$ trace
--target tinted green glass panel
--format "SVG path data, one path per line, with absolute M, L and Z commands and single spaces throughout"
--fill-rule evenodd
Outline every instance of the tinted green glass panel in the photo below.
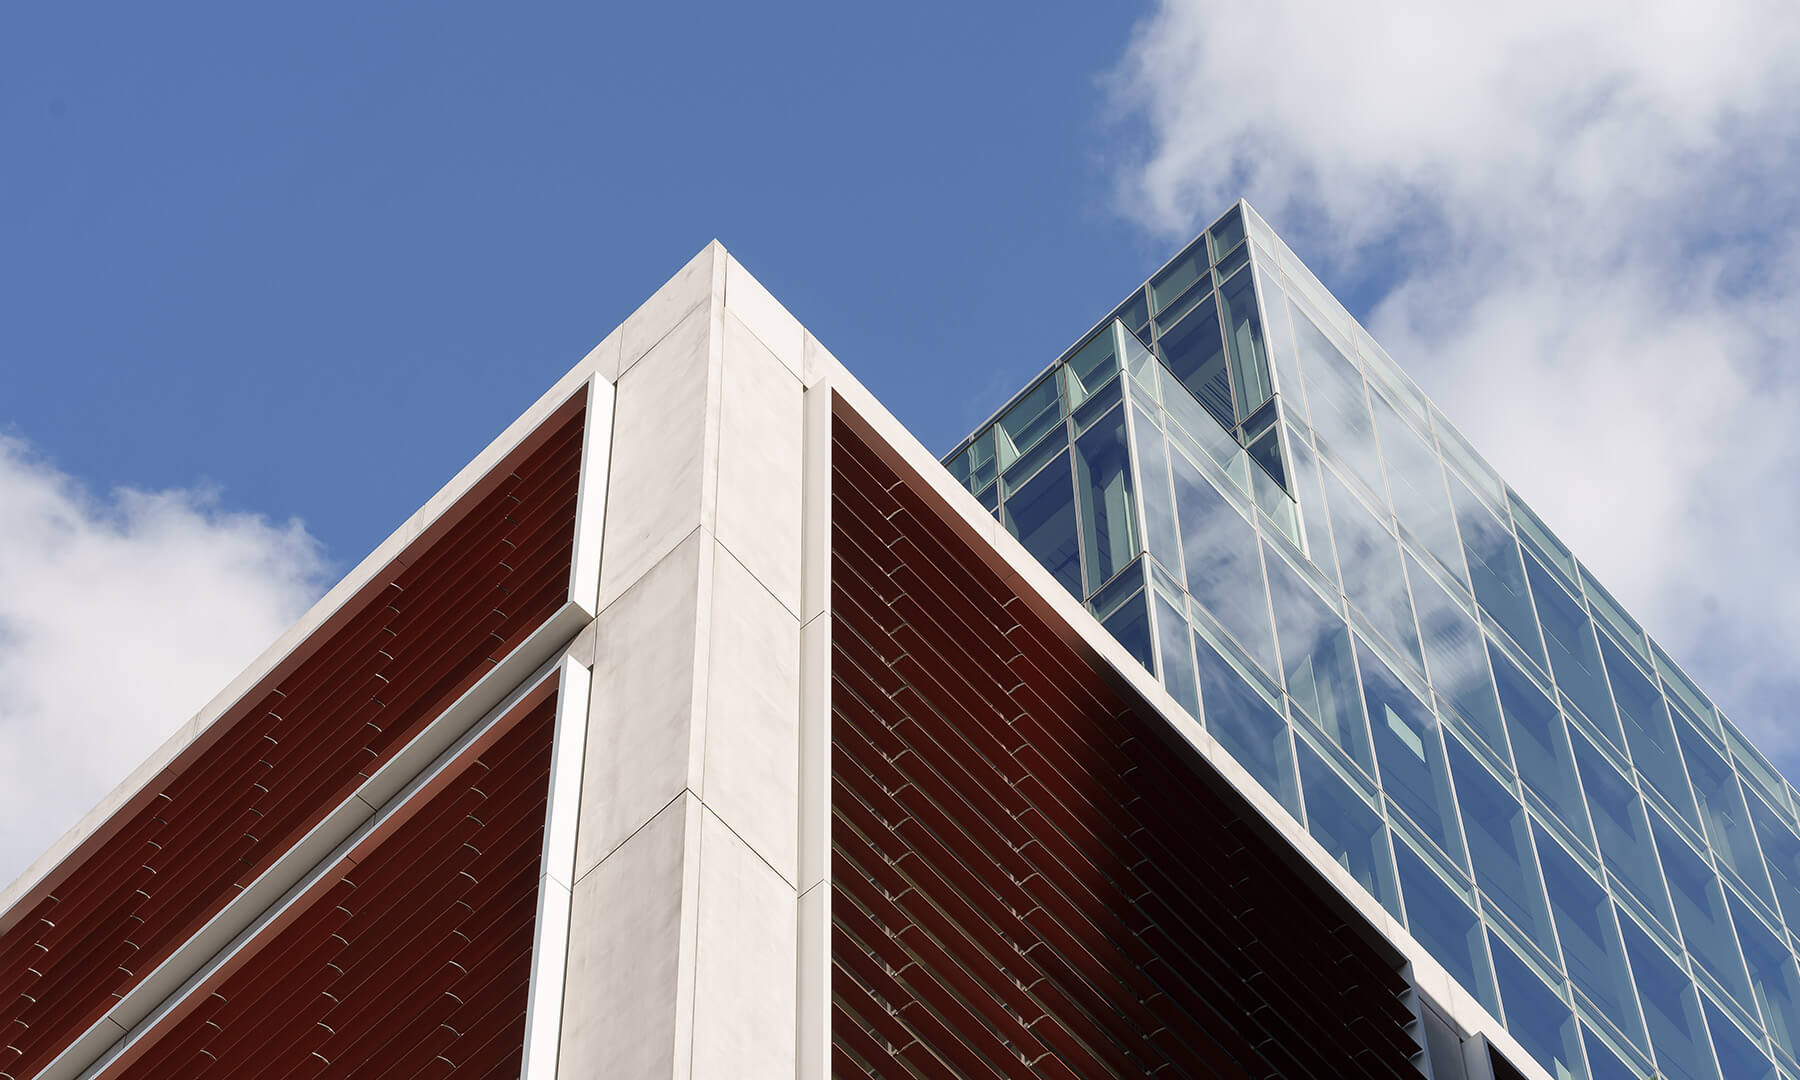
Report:
M 1654 683 L 1629 660 L 1621 649 L 1603 634 L 1600 638 L 1600 648 L 1634 764 L 1653 790 L 1698 830 L 1702 826 L 1681 759 L 1675 733 L 1661 695 Z
M 1145 518 L 1145 532 L 1149 550 L 1170 572 L 1179 575 L 1181 571 L 1181 539 L 1169 474 L 1169 457 L 1162 434 L 1146 414 L 1133 406 L 1132 416 L 1139 457 L 1139 471 Z
M 1067 360 L 1070 407 L 1078 406 L 1096 390 L 1115 376 L 1120 369 L 1116 333 L 1111 322 Z
M 1254 661 L 1271 673 L 1276 670 L 1273 634 L 1256 536 L 1251 526 L 1192 464 L 1177 454 L 1172 462 L 1188 593 L 1214 616 Z
M 1429 679 L 1434 690 L 1448 700 L 1461 718 L 1501 759 L 1510 762 L 1502 719 L 1486 657 L 1485 640 L 1477 623 L 1407 554 L 1406 562 L 1418 616 L 1418 623 Z
M 1264 549 L 1279 641 L 1282 671 L 1288 692 L 1296 705 L 1350 757 L 1373 775 L 1374 765 L 1363 708 L 1362 694 L 1354 668 L 1351 636 L 1341 616 L 1331 610 L 1272 549 Z
M 1555 1078 L 1569 1080 L 1586 1076 L 1576 1021 L 1572 1010 L 1502 941 L 1490 933 L 1489 944 L 1508 1032 Z
M 1464 850 L 1436 719 L 1368 648 L 1358 641 L 1355 649 L 1362 676 L 1366 706 L 1382 790 L 1456 865 L 1464 865 Z
M 1570 738 L 1558 709 L 1503 652 L 1490 647 L 1491 660 L 1519 775 L 1524 783 L 1575 836 L 1591 846 L 1592 834 L 1576 772 Z
M 1491 903 L 1547 954 L 1555 954 L 1556 944 L 1533 850 L 1525 810 L 1521 803 L 1454 738 L 1445 739 L 1445 749 L 1456 787 L 1462 822 L 1477 885 Z
M 1286 405 L 1304 419 L 1307 413 L 1296 348 L 1287 302 L 1276 278 L 1266 271 L 1259 261 L 1252 270 L 1257 276 L 1262 295 L 1267 305 L 1265 320 L 1268 333 L 1268 349 L 1276 376 L 1276 390 Z
M 1598 730 L 1620 748 L 1624 746 L 1623 736 L 1613 709 L 1592 625 L 1580 607 L 1536 560 L 1527 558 L 1525 562 L 1558 688 L 1567 695 Z
M 1197 307 L 1157 340 L 1157 354 L 1166 368 L 1211 414 L 1219 425 L 1229 428 L 1236 424 L 1228 365 L 1228 358 L 1216 305 L 1210 299 Z
M 976 437 L 965 451 L 955 459 L 950 466 L 952 473 L 962 478 L 971 492 L 980 492 L 996 481 L 998 469 L 996 460 L 993 428 L 989 428 Z
M 1336 477 L 1326 471 L 1325 484 L 1345 595 L 1389 643 L 1406 654 L 1422 671 L 1423 661 L 1397 542 Z
M 1238 417 L 1247 417 L 1273 394 L 1273 385 L 1263 337 L 1262 322 L 1251 275 L 1246 273 L 1227 280 L 1219 289 L 1219 299 L 1228 347 L 1233 366 L 1233 384 Z
M 1147 604 L 1147 593 L 1140 592 L 1123 602 L 1101 623 L 1145 669 L 1155 672 L 1155 662 L 1151 628 Z
M 1078 600 L 1083 596 L 1076 510 L 1069 455 L 1066 450 L 1020 489 L 1007 497 L 1004 508 L 1004 523 L 1009 532 Z
M 1519 498 L 1516 493 L 1509 493 L 1513 519 L 1521 541 L 1534 551 L 1549 565 L 1561 572 L 1572 587 L 1576 577 L 1576 567 L 1573 557 L 1540 520 Z
M 1197 240 L 1172 261 L 1151 280 L 1150 291 L 1154 311 L 1160 312 L 1166 308 L 1170 302 L 1187 290 L 1206 271 L 1211 262 L 1204 237 Z
M 1650 818 L 1679 926 L 1689 952 L 1741 1006 L 1754 1011 L 1748 981 L 1726 910 L 1723 887 L 1711 868 L 1656 814 Z
M 1313 428 L 1373 492 L 1383 490 L 1376 439 L 1365 396 L 1362 377 L 1353 365 L 1301 310 L 1295 308 L 1293 323 Z
M 1773 906 L 1775 901 L 1749 826 L 1747 803 L 1729 763 L 1700 736 L 1679 705 L 1675 706 L 1676 730 L 1705 826 L 1705 832 L 1720 861 Z
M 1192 715 L 1198 717 L 1200 712 L 1198 686 L 1191 650 L 1190 631 L 1186 618 L 1159 594 L 1155 601 L 1157 634 L 1161 681 L 1172 697 Z
M 1622 930 L 1658 1068 L 1671 1080 L 1720 1080 L 1713 1062 L 1696 992 L 1685 973 L 1627 918 L 1621 918 Z
M 1547 663 L 1531 601 L 1520 553 L 1512 533 L 1501 520 L 1488 511 L 1460 481 L 1452 481 L 1451 490 L 1473 589 L 1481 606 L 1522 650 L 1540 664 Z
M 1124 413 L 1122 409 L 1099 421 L 1076 441 L 1076 468 L 1086 580 L 1091 592 L 1139 554 L 1135 510 Z
M 1544 832 L 1534 827 L 1533 833 L 1547 892 L 1561 944 L 1564 966 L 1574 986 L 1622 1033 L 1641 1047 L 1647 1047 L 1613 907 L 1602 885 L 1589 876 L 1569 853 Z
M 1416 537 L 1428 555 L 1453 577 L 1467 584 L 1468 576 L 1440 461 L 1429 443 L 1403 421 L 1397 412 L 1378 394 L 1369 395 L 1379 434 L 1393 508 L 1400 523 Z
M 1060 429 L 1065 414 L 1057 378 L 1046 378 L 1027 393 L 1001 417 L 996 426 L 1000 467 L 1004 470 L 1051 431 Z
M 1289 443 L 1295 496 L 1301 508 L 1307 552 L 1311 562 L 1323 571 L 1325 576 L 1335 587 L 1339 582 L 1337 568 L 1318 465 L 1311 449 L 1296 432 L 1290 431 Z
M 1292 810 L 1298 811 L 1298 793 L 1286 720 L 1198 633 L 1194 638 L 1205 725 L 1208 732 L 1267 790 Z
M 1672 910 L 1660 876 L 1649 831 L 1646 808 L 1628 780 L 1618 772 L 1580 732 L 1571 732 L 1571 740 L 1600 850 L 1606 867 L 1646 909 L 1667 926 L 1673 926 Z
M 1234 206 L 1211 226 L 1209 232 L 1212 242 L 1213 260 L 1219 261 L 1245 239 L 1245 229 L 1242 217 L 1238 208 Z
M 1301 783 L 1305 797 L 1308 830 L 1333 857 L 1396 918 L 1402 917 L 1387 831 L 1378 813 L 1310 747 L 1296 739 Z
M 1490 1012 L 1499 1013 L 1498 1003 L 1480 921 L 1460 896 L 1446 884 L 1403 842 L 1394 845 L 1397 872 L 1405 902 L 1407 929 L 1467 991 L 1483 1003 Z

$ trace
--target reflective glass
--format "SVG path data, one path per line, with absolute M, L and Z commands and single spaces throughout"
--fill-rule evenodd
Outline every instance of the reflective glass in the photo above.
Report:
M 1573 557 L 1566 548 L 1515 493 L 1509 492 L 1513 519 L 1521 541 L 1536 552 L 1551 566 L 1560 571 L 1572 587 L 1576 579 L 1576 567 Z
M 1489 944 L 1508 1032 L 1557 1080 L 1573 1080 L 1586 1075 L 1575 1016 L 1569 1006 L 1518 956 L 1502 941 L 1490 933 Z
M 1113 312 L 1109 319 L 1118 319 L 1133 333 L 1142 333 L 1149 324 L 1150 317 L 1147 299 L 1145 290 L 1140 289 L 1128 300 Z
M 1076 512 L 1069 454 L 1065 451 L 1021 488 L 1007 497 L 1004 508 L 1004 527 L 1067 589 L 1079 599 L 1083 596 Z
M 1110 323 L 1067 360 L 1065 369 L 1068 373 L 1070 407 L 1078 406 L 1096 390 L 1114 377 L 1119 371 L 1117 340 L 1114 325 Z
M 1189 626 L 1185 617 L 1159 594 L 1155 601 L 1157 634 L 1161 681 L 1172 697 L 1193 716 L 1199 717 L 1199 693 L 1191 650 Z
M 1124 379 L 1115 375 L 1092 391 L 1072 413 L 1074 432 L 1078 435 L 1122 401 Z
M 1628 1065 L 1590 1028 L 1583 1023 L 1582 1028 L 1584 1046 L 1587 1055 L 1591 1080 L 1640 1080 L 1641 1074 L 1638 1070 Z
M 1050 434 L 1040 438 L 1029 450 L 1019 457 L 1001 473 L 1001 489 L 1004 496 L 1009 497 L 1021 486 L 1054 458 L 1061 454 L 1068 445 L 1067 427 L 1059 422 Z
M 1582 567 L 1580 574 L 1583 594 L 1587 597 L 1591 611 L 1611 628 L 1646 662 L 1650 662 L 1650 655 L 1647 645 L 1647 639 L 1634 620 L 1629 617 L 1605 589 Z
M 1379 434 L 1393 508 L 1401 524 L 1417 537 L 1423 549 L 1451 575 L 1466 584 L 1468 577 L 1440 460 L 1428 441 L 1415 432 L 1379 394 L 1369 395 Z
M 1102 620 L 1102 624 L 1146 670 L 1155 672 L 1155 663 L 1151 629 L 1147 603 L 1147 593 L 1139 592 L 1123 602 L 1108 616 Z
M 1434 407 L 1432 411 L 1433 426 L 1446 459 L 1458 468 L 1462 479 L 1477 488 L 1488 497 L 1488 506 L 1503 510 L 1506 504 L 1505 488 L 1494 471 L 1441 412 Z
M 1397 872 L 1405 902 L 1407 929 L 1445 969 L 1492 1013 L 1500 1013 L 1481 923 L 1462 897 L 1433 872 L 1425 862 L 1404 843 L 1394 843 Z
M 1623 1034 L 1643 1048 L 1646 1044 L 1613 907 L 1604 888 L 1584 871 L 1574 858 L 1542 830 L 1533 829 L 1543 877 L 1561 944 L 1564 967 L 1574 986 Z
M 1345 594 L 1389 643 L 1402 651 L 1422 670 L 1423 662 L 1397 542 L 1335 476 L 1325 471 L 1325 485 Z
M 1362 376 L 1303 311 L 1295 308 L 1293 322 L 1312 426 L 1373 492 L 1383 490 L 1376 439 L 1366 400 Z
M 1518 772 L 1525 785 L 1577 838 L 1592 847 L 1592 833 L 1578 781 L 1570 738 L 1558 709 L 1503 652 L 1490 647 L 1490 655 Z
M 1209 300 L 1188 314 L 1175 326 L 1158 338 L 1157 352 L 1164 365 L 1212 415 L 1220 425 L 1229 428 L 1236 424 L 1228 367 L 1228 358 L 1216 305 Z
M 995 457 L 993 429 L 988 428 L 975 438 L 967 449 L 952 462 L 951 472 L 965 479 L 965 484 L 971 492 L 979 492 L 995 482 L 998 468 Z
M 1149 550 L 1171 573 L 1181 574 L 1181 538 L 1170 480 L 1168 454 L 1162 433 L 1142 410 L 1133 406 L 1132 416 L 1139 457 L 1139 474 L 1145 514 L 1144 527 Z
M 1772 764 L 1750 744 L 1738 729 L 1721 715 L 1723 734 L 1747 794 L 1759 788 L 1762 795 L 1778 806 L 1786 806 L 1786 785 Z
M 1224 255 L 1233 250 L 1245 238 L 1245 230 L 1243 220 L 1238 208 L 1235 206 L 1209 228 L 1212 244 L 1214 262 L 1222 259 Z
M 1408 553 L 1406 563 L 1418 617 L 1418 625 L 1430 682 L 1434 690 L 1448 700 L 1459 716 L 1502 760 L 1510 763 L 1503 723 L 1486 657 L 1485 640 L 1478 625 Z
M 1029 391 L 1001 417 L 996 426 L 1000 467 L 1004 469 L 1051 431 L 1060 429 L 1064 415 L 1057 378 L 1047 377 Z
M 1281 666 L 1288 693 L 1303 712 L 1352 759 L 1373 775 L 1374 765 L 1353 658 L 1351 636 L 1341 616 L 1331 610 L 1273 550 L 1264 548 L 1281 656 Z
M 1599 847 L 1606 867 L 1647 910 L 1667 926 L 1672 926 L 1672 910 L 1662 883 L 1651 840 L 1645 806 L 1627 778 L 1620 774 L 1580 732 L 1571 732 L 1571 739 Z
M 1307 553 L 1312 563 L 1323 571 L 1326 577 L 1334 586 L 1338 584 L 1337 566 L 1332 546 L 1328 515 L 1323 504 L 1323 493 L 1318 466 L 1310 448 L 1297 433 L 1291 432 L 1289 441 L 1295 495 L 1302 513 Z
M 1777 1080 L 1773 1064 L 1750 1037 L 1729 1020 L 1712 1001 L 1702 1000 L 1721 1074 L 1725 1080 Z
M 1271 620 L 1258 552 L 1258 540 L 1249 522 L 1187 461 L 1177 454 L 1172 461 L 1188 592 L 1232 635 L 1254 661 L 1271 673 L 1276 669 Z
M 1727 912 L 1722 884 L 1702 856 L 1692 850 L 1658 815 L 1652 814 L 1650 819 L 1677 916 L 1677 921 L 1689 952 L 1712 977 L 1746 1009 L 1755 1010 L 1747 978 Z
M 1241 490 L 1249 491 L 1248 457 L 1231 434 L 1219 425 L 1217 419 L 1204 408 L 1193 395 L 1163 369 L 1163 406 L 1168 415 L 1199 451 L 1197 458 L 1202 455 L 1224 470 Z
M 1658 1068 L 1671 1080 L 1720 1080 L 1709 1047 L 1696 990 L 1684 972 L 1650 938 L 1628 918 L 1621 918 L 1622 930 Z
M 1800 924 L 1800 839 L 1768 806 L 1756 798 L 1748 802 L 1752 821 L 1769 869 L 1783 916 L 1790 925 Z
M 1308 830 L 1333 858 L 1397 919 L 1401 914 L 1387 831 L 1377 811 L 1355 793 L 1348 783 L 1302 740 L 1296 740 L 1301 783 L 1305 797 Z
M 1286 719 L 1245 680 L 1200 634 L 1193 635 L 1206 729 L 1262 786 L 1292 810 L 1298 812 L 1298 793 Z
M 1273 385 L 1263 341 L 1261 318 L 1251 274 L 1240 274 L 1220 286 L 1219 299 L 1233 370 L 1233 383 L 1238 416 L 1247 417 L 1273 394 Z
M 1692 717 L 1709 729 L 1715 729 L 1713 705 L 1680 670 L 1661 648 L 1653 643 L 1656 667 L 1668 692 L 1686 706 Z
M 1153 310 L 1160 312 L 1207 271 L 1210 261 L 1203 236 L 1193 243 L 1152 278 L 1150 285 Z
M 1592 626 L 1584 611 L 1535 559 L 1527 558 L 1525 562 L 1558 688 L 1567 695 L 1600 732 L 1622 748 L 1623 738 L 1613 709 Z
M 1661 694 L 1654 683 L 1629 660 L 1624 651 L 1602 634 L 1598 641 L 1634 764 L 1652 789 L 1696 829 L 1702 826 L 1681 759 L 1674 730 Z
M 1436 717 L 1407 690 L 1382 661 L 1359 641 L 1355 649 L 1362 674 L 1365 700 L 1381 785 L 1388 797 L 1457 865 L 1464 865 L 1464 851 Z
M 1675 725 L 1679 742 L 1688 765 L 1688 773 L 1706 825 L 1705 831 L 1719 860 L 1770 904 L 1775 903 L 1749 823 L 1747 805 L 1729 763 L 1684 719 Z
M 1288 305 L 1276 278 L 1266 272 L 1264 264 L 1260 261 L 1253 267 L 1266 305 L 1265 318 L 1268 334 L 1268 349 L 1276 375 L 1276 390 L 1286 405 L 1305 418 L 1306 409 L 1292 326 L 1289 320 Z
M 1138 554 L 1137 528 L 1124 412 L 1121 408 L 1086 431 L 1076 440 L 1076 468 L 1086 580 L 1090 590 L 1097 588 Z
M 1459 481 L 1452 481 L 1451 490 L 1473 589 L 1480 604 L 1510 638 L 1541 665 L 1547 662 L 1531 603 L 1520 553 L 1511 531 L 1494 515 Z
M 1445 739 L 1445 748 L 1455 785 L 1470 858 L 1477 885 L 1493 906 L 1550 956 L 1555 954 L 1556 943 L 1533 849 L 1525 809 L 1515 796 L 1453 737 Z
M 1800 1054 L 1800 969 L 1780 938 L 1752 914 L 1742 901 L 1732 895 L 1729 903 L 1754 995 L 1764 1024 L 1775 1043 L 1791 1055 Z

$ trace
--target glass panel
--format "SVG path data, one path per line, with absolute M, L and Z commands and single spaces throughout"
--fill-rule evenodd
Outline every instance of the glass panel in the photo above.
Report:
M 1199 696 L 1190 641 L 1190 631 L 1186 618 L 1159 594 L 1155 599 L 1158 648 L 1161 664 L 1161 681 L 1172 697 L 1193 716 L 1199 717 Z
M 1575 859 L 1544 831 L 1534 828 L 1537 852 L 1562 949 L 1564 967 L 1574 985 L 1619 1031 L 1642 1047 L 1647 1047 L 1613 909 L 1604 888 L 1584 871 Z
M 1195 633 L 1194 638 L 1206 729 L 1260 784 L 1293 812 L 1298 813 L 1298 795 L 1287 724 L 1283 716 L 1246 681 L 1203 637 Z
M 1641 1073 L 1621 1060 L 1615 1052 L 1590 1028 L 1582 1024 L 1584 1046 L 1587 1053 L 1591 1080 L 1640 1080 Z
M 1777 1080 L 1773 1064 L 1744 1032 L 1732 1023 L 1719 1008 L 1710 1001 L 1703 999 L 1703 1004 L 1721 1074 L 1727 1080 Z
M 1780 939 L 1751 914 L 1747 907 L 1734 896 L 1729 902 L 1754 993 L 1765 1025 L 1776 1044 L 1792 1055 L 1800 1045 L 1800 969 Z
M 1521 540 L 1531 547 L 1550 564 L 1562 572 L 1572 585 L 1576 576 L 1575 562 L 1571 554 L 1514 492 L 1509 491 L 1511 507 L 1516 528 Z
M 1622 749 L 1624 742 L 1612 705 L 1591 623 L 1576 601 L 1556 583 L 1535 559 L 1525 559 L 1526 566 L 1558 688 L 1567 695 L 1600 732 Z
M 1227 341 L 1233 366 L 1233 382 L 1238 416 L 1247 417 L 1273 394 L 1273 386 L 1263 342 L 1261 319 L 1251 275 L 1242 273 L 1219 288 L 1219 298 Z
M 1300 777 L 1305 796 L 1308 828 L 1312 835 L 1350 874 L 1396 918 L 1402 917 L 1387 831 L 1377 811 L 1355 793 L 1348 783 L 1303 741 L 1296 740 Z
M 1316 723 L 1350 758 L 1373 775 L 1374 765 L 1354 664 L 1350 634 L 1342 618 L 1330 609 L 1273 550 L 1264 549 L 1280 647 L 1281 665 L 1288 692 L 1298 708 Z
M 1556 944 L 1532 846 L 1525 810 L 1517 798 L 1454 738 L 1445 739 L 1445 747 L 1456 788 L 1463 826 L 1477 885 L 1498 910 L 1549 955 L 1555 954 Z
M 1460 481 L 1452 481 L 1451 491 L 1474 592 L 1483 609 L 1489 613 L 1511 639 L 1540 664 L 1547 664 L 1530 598 L 1520 554 L 1512 533 L 1501 520 L 1487 510 Z
M 1001 417 L 996 426 L 1000 467 L 1004 469 L 1051 431 L 1060 429 L 1064 414 L 1057 379 L 1047 377 L 1022 396 L 1020 400 Z
M 1069 399 L 1071 408 L 1080 405 L 1097 389 L 1115 376 L 1119 370 L 1116 330 L 1110 323 L 1067 360 L 1066 369 L 1069 379 Z
M 1086 579 L 1090 590 L 1098 587 L 1139 553 L 1124 412 L 1122 408 L 1097 423 L 1076 440 L 1076 464 Z
M 1073 410 L 1072 417 L 1074 428 L 1077 436 L 1122 400 L 1124 380 L 1116 375 L 1092 391 L 1082 403 Z
M 1065 450 L 1068 445 L 1067 427 L 1059 422 L 1052 433 L 1038 440 L 1032 448 L 1012 463 L 1001 473 L 1001 486 L 1003 494 L 1008 498 L 1040 469 Z
M 1270 672 L 1276 671 L 1273 635 L 1256 536 L 1251 526 L 1193 465 L 1177 454 L 1173 461 L 1175 490 L 1185 562 L 1187 591 L 1228 630 L 1254 661 Z
M 1338 585 L 1337 565 L 1331 542 L 1328 515 L 1323 501 L 1324 497 L 1318 466 L 1311 450 L 1297 432 L 1291 430 L 1289 441 L 1293 470 L 1294 494 L 1302 510 L 1308 556 L 1313 564 L 1323 570 L 1326 577 L 1334 586 Z
M 1519 957 L 1502 941 L 1490 933 L 1489 942 L 1500 996 L 1504 1006 L 1506 1030 L 1557 1080 L 1571 1080 L 1586 1076 L 1575 1017 L 1569 1006 Z
M 1124 602 L 1109 616 L 1104 619 L 1102 624 L 1146 670 L 1155 672 L 1151 630 L 1147 604 L 1147 593 L 1139 592 Z
M 1735 726 L 1721 716 L 1723 733 L 1728 747 L 1738 767 L 1738 773 L 1748 792 L 1756 787 L 1777 806 L 1786 806 L 1786 787 L 1782 779 L 1768 759 L 1755 749 Z
M 1296 308 L 1293 323 L 1313 427 L 1373 492 L 1383 491 L 1377 446 L 1360 373 L 1305 314 Z
M 1096 618 L 1103 622 L 1126 599 L 1135 591 L 1145 586 L 1147 559 L 1140 559 L 1126 571 L 1117 575 L 1100 590 L 1089 597 L 1087 605 Z
M 1646 934 L 1628 919 L 1621 918 L 1624 937 L 1659 1070 L 1671 1080 L 1720 1080 L 1708 1046 L 1697 993 L 1685 973 Z
M 1464 864 L 1464 851 L 1435 715 L 1420 703 L 1373 653 L 1358 640 L 1355 650 L 1362 674 L 1366 706 L 1382 789 L 1403 812 L 1459 866 Z
M 1660 877 L 1643 802 L 1627 781 L 1580 732 L 1573 732 L 1572 743 L 1602 857 L 1607 868 L 1650 913 L 1668 925 L 1673 925 L 1671 908 Z
M 1702 826 L 1677 747 L 1676 736 L 1661 694 L 1653 682 L 1641 672 L 1611 640 L 1602 634 L 1599 644 L 1633 761 L 1652 789 L 1697 830 Z
M 1181 540 L 1170 483 L 1168 454 L 1163 436 L 1150 418 L 1134 405 L 1132 410 L 1139 455 L 1139 475 L 1142 488 L 1145 518 L 1145 531 L 1149 550 L 1170 572 L 1181 573 Z
M 998 468 L 995 458 L 993 429 L 989 428 L 975 438 L 967 449 L 953 461 L 950 467 L 952 473 L 964 479 L 966 485 L 971 492 L 980 492 L 996 480 Z
M 1592 835 L 1576 773 L 1568 732 L 1556 707 L 1503 652 L 1490 647 L 1490 655 L 1518 772 L 1524 783 L 1574 835 L 1591 846 Z
M 1227 253 L 1234 249 L 1246 237 L 1243 220 L 1238 208 L 1234 206 L 1209 229 L 1212 242 L 1213 260 L 1218 261 Z
M 1200 305 L 1157 340 L 1157 354 L 1167 368 L 1213 416 L 1220 425 L 1229 428 L 1236 424 L 1228 368 L 1227 354 L 1216 304 L 1209 301 Z
M 1653 643 L 1653 650 L 1656 660 L 1656 667 L 1669 693 L 1686 705 L 1694 717 L 1700 720 L 1709 729 L 1714 727 L 1712 704 L 1679 669 L 1661 648 Z
M 1755 798 L 1748 803 L 1752 822 L 1766 860 L 1783 915 L 1790 925 L 1800 924 L 1800 838 L 1768 806 Z
M 1499 1012 L 1481 924 L 1462 897 L 1439 878 L 1405 843 L 1394 843 L 1397 872 L 1405 902 L 1408 930 L 1448 972 L 1492 1013 Z
M 1646 661 L 1650 661 L 1647 639 L 1640 628 L 1622 609 L 1606 590 L 1582 567 L 1580 573 L 1583 591 L 1589 602 L 1590 610 L 1598 617 L 1605 622 Z
M 1379 433 L 1393 507 L 1400 522 L 1417 537 L 1427 553 L 1456 579 L 1467 584 L 1468 576 L 1440 462 L 1432 447 L 1408 425 L 1379 394 L 1369 395 Z
M 1065 451 L 1019 490 L 1008 496 L 1004 509 L 1004 527 L 1067 589 L 1079 599 L 1083 596 L 1076 512 L 1069 454 Z
M 1170 302 L 1188 288 L 1201 274 L 1206 272 L 1211 260 L 1206 249 L 1205 237 L 1197 239 L 1186 249 L 1153 277 L 1150 284 L 1153 311 L 1161 312 Z
M 1420 634 L 1432 688 L 1449 701 L 1463 721 L 1504 760 L 1510 762 L 1502 719 L 1486 658 L 1485 640 L 1477 623 L 1407 554 L 1406 563 L 1418 614 Z
M 1150 318 L 1145 290 L 1141 289 L 1117 309 L 1110 318 L 1120 320 L 1133 334 L 1142 334 L 1149 324 Z
M 1699 735 L 1685 717 L 1675 726 L 1708 837 L 1720 861 L 1771 905 L 1776 904 L 1748 821 L 1748 810 L 1737 781 L 1725 759 Z
M 1506 506 L 1505 490 L 1496 473 L 1462 436 L 1460 432 L 1434 407 L 1432 413 L 1433 426 L 1446 459 L 1460 468 L 1462 477 L 1487 495 L 1491 507 L 1502 509 Z
M 1305 417 L 1306 410 L 1296 348 L 1286 300 L 1275 277 L 1268 273 L 1263 263 L 1258 261 L 1253 267 L 1265 306 L 1265 321 L 1268 333 L 1268 349 L 1276 375 L 1276 390 L 1288 407 Z
M 1754 1010 L 1745 971 L 1726 910 L 1723 887 L 1712 869 L 1658 815 L 1652 814 L 1650 819 L 1679 924 L 1688 951 L 1741 1006 Z
M 1329 470 L 1325 471 L 1325 483 L 1345 594 L 1385 638 L 1423 669 L 1423 661 L 1406 586 L 1397 542 Z

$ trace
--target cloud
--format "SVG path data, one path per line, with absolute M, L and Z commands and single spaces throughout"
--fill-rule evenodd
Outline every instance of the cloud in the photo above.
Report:
M 1800 115 L 1791 106 L 1800 90 L 1800 9 L 1788 2 L 1431 4 L 1422 2 L 1221 4 L 1165 0 L 1138 28 L 1110 83 L 1113 96 L 1146 137 L 1118 174 L 1122 212 L 1170 239 L 1188 234 L 1245 194 L 1329 284 L 1357 286 L 1371 330 L 1611 590 L 1791 775 L 1800 771 L 1800 733 L 1784 712 L 1800 688 L 1800 574 L 1794 573 L 1800 510 L 1800 212 Z
M 146 492 L 123 488 L 100 497 L 38 457 L 19 439 L 0 436 L 0 882 L 10 881 L 289 625 L 323 592 L 328 567 L 319 544 L 297 519 L 277 525 L 259 516 L 225 510 L 209 490 Z

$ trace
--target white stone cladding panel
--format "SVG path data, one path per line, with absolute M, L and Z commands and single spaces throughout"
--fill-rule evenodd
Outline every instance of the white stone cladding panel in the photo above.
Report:
M 733 553 L 791 613 L 801 608 L 802 526 L 802 386 L 797 376 L 781 362 L 729 311 L 721 318 L 723 331 L 716 531 L 719 541 Z

